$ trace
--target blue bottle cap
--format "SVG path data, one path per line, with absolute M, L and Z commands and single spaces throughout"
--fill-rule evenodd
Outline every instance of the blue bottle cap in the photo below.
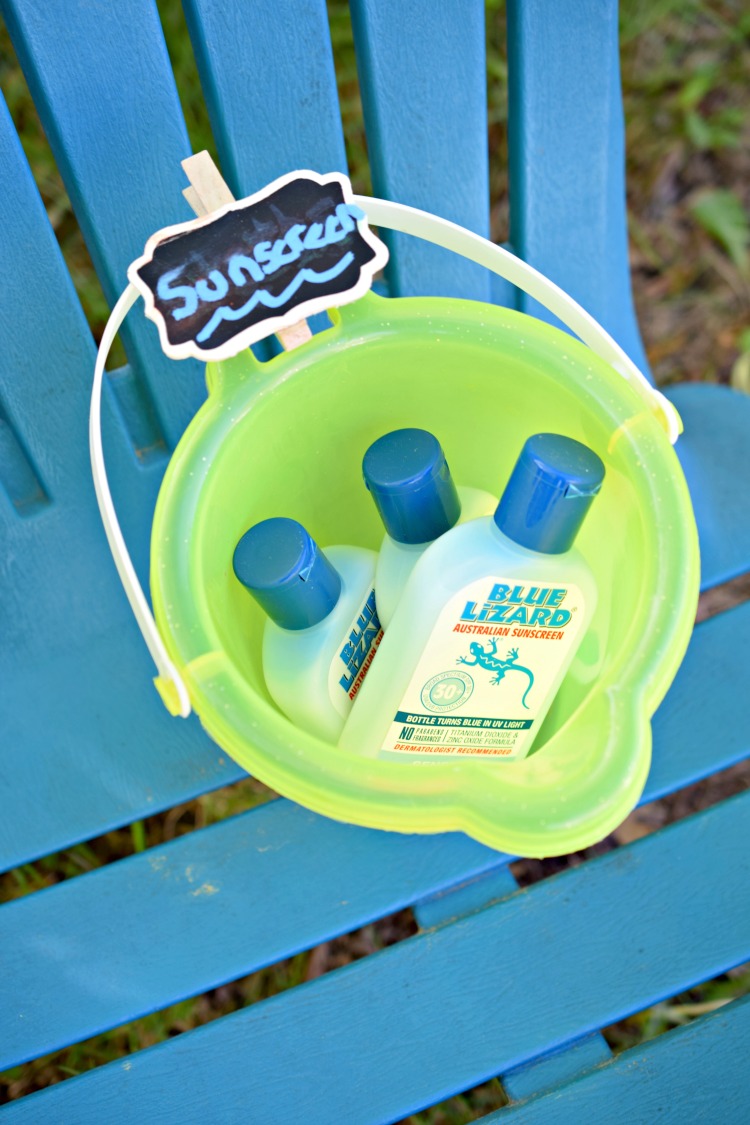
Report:
M 250 528 L 240 539 L 233 556 L 233 567 L 236 576 L 275 623 L 288 630 L 301 630 L 319 623 L 331 612 L 337 603 L 341 592 L 341 577 L 301 524 L 292 519 L 279 517 L 265 520 Z
M 562 553 L 570 549 L 592 502 L 601 487 L 605 473 L 604 464 L 594 451 L 578 441 L 558 434 L 542 433 L 531 437 L 526 441 L 496 510 L 494 520 L 501 532 L 520 545 L 532 550 L 552 554 Z
M 363 461 L 364 482 L 372 495 L 387 532 L 394 540 L 406 544 L 430 543 L 456 524 L 461 512 L 460 501 L 440 443 L 434 435 L 422 429 L 406 428 L 388 433 L 377 440 L 366 451 Z

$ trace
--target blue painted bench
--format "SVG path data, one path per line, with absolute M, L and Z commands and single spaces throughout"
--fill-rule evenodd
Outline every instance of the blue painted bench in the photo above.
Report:
M 0 1067 L 6 1068 L 190 997 L 411 905 L 421 926 L 414 938 L 208 1025 L 4 1107 L 8 1122 L 256 1121 L 391 1122 L 498 1075 L 512 1102 L 497 1119 L 522 1122 L 746 1121 L 750 1001 L 738 1001 L 613 1060 L 599 1029 L 750 959 L 748 793 L 629 845 L 519 891 L 504 857 L 462 836 L 403 837 L 330 822 L 281 799 L 0 908 Z M 5 282 L 0 310 L 0 666 L 3 802 L 0 861 L 4 870 L 177 804 L 242 776 L 193 720 L 170 720 L 150 683 L 150 664 L 109 558 L 90 483 L 86 429 L 94 344 L 4 104 L 0 112 L 0 175 L 5 203 L 0 239 Z M 623 139 L 614 2 L 509 0 L 511 239 L 514 250 L 568 289 L 646 369 L 630 298 L 623 191 Z M 155 6 L 150 0 L 101 5 L 4 0 L 1 8 L 109 302 L 124 288 L 125 270 L 154 229 L 189 216 L 180 199 L 188 141 Z M 488 212 L 483 4 L 351 0 L 375 194 L 424 207 L 487 234 Z M 324 0 L 184 1 L 224 176 L 241 197 L 293 167 L 346 168 Z M 146 579 L 150 514 L 169 453 L 205 393 L 200 365 L 167 363 L 143 317 L 132 316 L 123 335 L 129 364 L 108 379 L 104 405 L 105 442 L 116 501 L 138 571 Z M 750 645 L 750 604 L 697 626 L 684 664 L 655 721 L 654 763 L 643 800 L 659 797 L 743 759 L 750 746 L 750 698 L 743 684 Z M 686 424 L 678 448 L 693 495 L 701 539 L 704 588 L 750 569 L 749 458 L 750 400 L 719 386 L 685 385 L 670 392 Z M 514 296 L 465 263 L 397 237 L 388 281 L 391 293 L 448 293 L 513 303 Z

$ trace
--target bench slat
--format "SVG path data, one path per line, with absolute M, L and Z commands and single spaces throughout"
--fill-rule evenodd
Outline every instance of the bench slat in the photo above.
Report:
M 180 193 L 187 182 L 179 162 L 190 154 L 190 146 L 155 4 L 150 0 L 122 0 L 115 5 L 49 4 L 39 0 L 8 0 L 4 5 L 5 20 L 108 301 L 112 304 L 126 286 L 126 268 L 142 251 L 148 236 L 161 227 L 194 217 Z M 129 355 L 153 400 L 167 445 L 172 448 L 205 396 L 203 365 L 191 360 L 173 363 L 163 355 L 154 326 L 135 314 L 122 329 Z
M 573 1125 L 606 1121 L 606 1125 L 633 1125 L 658 1121 L 662 1125 L 681 1125 L 685 1122 L 730 1125 L 743 1125 L 748 1115 L 748 1081 L 747 1062 L 750 1051 L 750 998 L 746 997 L 641 1046 L 622 1053 L 613 1062 L 524 1105 L 505 1109 L 482 1119 L 483 1125 Z
M 185 11 L 224 175 L 237 197 L 251 194 L 284 173 L 306 167 L 320 172 L 347 171 L 346 160 L 325 0 L 262 0 L 253 4 L 217 5 L 206 0 L 187 0 Z M 274 92 L 283 90 L 283 98 Z
M 556 1051 L 504 1074 L 502 1078 L 503 1087 L 508 1097 L 515 1101 L 520 1101 L 544 1091 L 553 1089 L 582 1073 L 611 1059 L 612 1054 L 604 1037 L 600 1032 L 576 1041 L 560 1051 Z
M 745 483 L 750 479 L 750 396 L 719 385 L 688 383 L 667 388 L 666 392 L 682 416 L 685 430 L 675 447 L 689 487 L 699 532 L 702 588 L 708 588 L 750 570 L 750 497 Z
M 115 1118 L 123 1124 L 157 1118 L 168 1109 L 171 1120 L 247 1120 L 248 1106 L 258 1120 L 361 1123 L 391 1120 L 479 1083 L 750 958 L 750 903 L 745 892 L 750 871 L 749 792 L 617 851 L 538 884 L 474 915 L 408 940 L 312 982 L 8 1107 L 8 1121 L 74 1120 L 81 1125 Z M 87 972 L 76 957 L 64 961 Z
M 0 112 L 0 172 L 6 204 L 14 221 L 0 225 L 0 257 L 14 284 L 0 306 L 0 410 L 39 477 L 49 500 L 28 514 L 15 510 L 0 483 L 0 536 L 2 540 L 2 636 L 0 640 L 0 733 L 5 775 L 13 785 L 0 820 L 0 869 L 11 867 L 180 800 L 179 793 L 198 793 L 242 775 L 208 740 L 195 720 L 183 725 L 169 718 L 151 684 L 152 668 L 110 558 L 91 483 L 87 434 L 88 404 L 94 361 L 94 343 L 4 103 Z M 142 572 L 147 571 L 150 512 L 163 465 L 138 463 L 107 382 L 102 406 L 110 477 L 131 551 Z M 0 462 L 0 479 L 8 467 Z
M 743 760 L 750 752 L 750 696 L 740 686 L 739 669 L 746 669 L 750 660 L 750 601 L 703 623 L 695 629 L 683 663 L 669 692 L 653 719 L 654 746 L 652 764 L 642 800 L 652 800 Z
M 280 799 L 247 813 L 0 908 L 4 971 L 0 980 L 0 1010 L 15 1015 L 0 1026 L 0 1069 L 57 1048 L 252 971 L 397 910 L 425 896 L 497 866 L 498 854 L 461 834 L 411 837 L 342 825 Z M 314 886 L 315 894 L 301 894 L 301 888 Z
M 13 795 L 0 818 L 0 869 L 5 869 L 93 837 L 245 776 L 244 771 L 205 735 L 195 715 L 186 720 L 170 718 L 151 682 L 152 671 L 144 644 L 129 610 L 121 623 L 115 622 L 84 648 L 69 646 L 36 667 L 11 668 L 0 689 L 0 743 L 3 747 L 4 768 L 13 779 Z
M 5 288 L 0 306 L 0 393 L 6 417 L 13 426 L 50 500 L 68 502 L 88 465 L 87 446 L 71 442 L 70 432 L 87 409 L 87 391 L 79 373 L 89 365 L 93 375 L 94 351 L 92 337 L 4 101 L 0 95 L 0 166 L 5 214 L 13 219 L 0 227 L 0 250 L 6 277 L 14 279 Z M 4 538 L 18 522 L 18 512 L 0 509 L 0 524 Z M 15 594 L 15 584 L 4 583 L 4 607 Z M 67 458 L 60 457 L 57 452 L 60 446 L 70 448 Z M 64 337 L 67 347 L 61 355 L 60 342 Z
M 438 19 L 433 0 L 404 3 L 399 0 L 352 0 L 351 9 L 374 194 L 433 212 L 486 236 L 489 231 L 489 184 L 485 60 L 484 7 L 482 0 L 441 5 Z M 450 253 L 403 236 L 386 236 L 395 256 L 387 273 L 394 295 L 431 294 L 491 300 L 488 273 Z
M 207 739 L 196 720 L 176 722 L 168 716 L 150 682 L 153 670 L 112 563 L 94 497 L 88 451 L 88 408 L 94 361 L 94 343 L 4 103 L 0 112 L 0 177 L 12 222 L 0 225 L 0 256 L 14 283 L 0 307 L 0 411 L 40 480 L 48 500 L 26 515 L 12 506 L 0 482 L 0 534 L 2 541 L 3 628 L 0 643 L 0 733 L 6 776 L 12 778 L 13 792 L 0 819 L 0 870 L 17 865 L 240 777 L 244 773 Z M 104 386 L 103 425 L 110 479 L 128 544 L 142 578 L 148 575 L 149 519 L 165 462 L 139 463 L 108 380 Z
M 12 538 L 23 561 L 4 584 L 3 603 L 7 619 L 2 642 L 13 643 L 14 664 L 43 631 L 45 645 L 64 633 L 63 622 L 70 619 L 69 607 L 60 605 L 59 589 L 73 577 L 63 573 L 62 556 L 72 571 L 87 559 L 92 600 L 98 605 L 105 599 L 97 586 L 102 568 L 87 558 L 92 527 L 106 550 L 92 491 L 87 428 L 95 346 L 68 271 L 4 101 L 0 97 L 0 172 L 6 209 L 14 220 L 0 226 L 0 254 L 6 274 L 14 280 L 0 303 L 0 398 L 5 419 L 46 494 L 48 503 L 30 512 L 12 507 L 1 488 L 0 529 L 4 543 Z M 140 504 L 147 500 L 151 469 L 138 460 L 125 432 L 108 380 L 103 395 L 103 420 L 113 490 Z M 78 624 L 83 632 L 93 619 L 104 616 L 101 609 Z M 55 523 L 58 509 L 64 512 L 64 522 Z M 4 480 L 5 466 L 0 461 L 0 482 Z M 23 612 L 33 600 L 35 613 Z
M 517 253 L 564 288 L 610 331 L 644 373 L 649 371 L 634 313 L 630 286 L 624 180 L 624 130 L 618 50 L 618 6 L 615 0 L 580 0 L 573 6 L 547 3 L 543 0 L 508 0 L 509 127 L 509 163 L 511 211 L 511 241 Z M 535 301 L 522 296 L 522 309 L 555 324 L 555 319 Z

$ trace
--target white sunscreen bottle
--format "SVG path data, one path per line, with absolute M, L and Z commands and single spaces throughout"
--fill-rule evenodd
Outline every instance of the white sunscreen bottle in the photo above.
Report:
M 431 432 L 415 428 L 405 428 L 385 434 L 369 447 L 363 459 L 363 476 L 386 529 L 386 534 L 379 552 L 375 584 L 378 613 L 383 629 L 388 627 L 413 568 L 430 545 L 457 524 L 491 514 L 497 506 L 497 498 L 482 490 L 455 485 L 440 442 Z
M 526 757 L 590 622 L 597 600 L 596 584 L 587 563 L 572 544 L 604 477 L 604 464 L 588 446 L 557 434 L 536 434 L 526 442 L 494 515 L 455 527 L 434 543 L 415 566 L 360 698 L 343 730 L 339 745 L 366 756 L 416 761 L 447 760 L 450 756 L 498 761 Z
M 301 728 L 331 742 L 336 742 L 383 636 L 375 606 L 374 588 L 375 552 L 362 548 L 338 545 L 322 551 L 300 523 L 288 518 L 272 518 L 255 525 L 240 539 L 233 556 L 234 573 L 268 615 L 263 638 L 263 670 L 269 693 L 286 716 Z

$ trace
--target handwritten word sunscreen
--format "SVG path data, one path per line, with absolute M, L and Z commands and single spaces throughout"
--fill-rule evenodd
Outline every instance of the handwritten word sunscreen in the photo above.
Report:
M 336 546 L 321 550 L 302 525 L 290 518 L 272 518 L 255 525 L 240 539 L 233 556 L 234 573 L 268 615 L 263 638 L 263 670 L 269 692 L 280 709 L 299 727 L 335 743 L 371 664 L 382 635 L 376 609 L 373 585 L 376 554 L 360 547 Z
M 363 476 L 387 531 L 379 553 L 375 584 L 378 612 L 383 628 L 388 627 L 412 569 L 432 542 L 459 523 L 491 514 L 497 505 L 497 499 L 482 490 L 455 485 L 440 443 L 434 435 L 422 429 L 408 428 L 391 432 L 378 439 L 368 449 L 363 460 Z
M 319 251 L 341 241 L 354 230 L 357 222 L 365 217 L 364 212 L 354 204 L 340 203 L 323 223 L 315 222 L 308 226 L 300 223 L 292 225 L 281 240 L 256 242 L 249 253 L 237 252 L 231 255 L 222 270 L 214 268 L 193 284 L 186 284 L 183 275 L 188 267 L 183 265 L 160 275 L 156 291 L 161 301 L 182 300 L 182 305 L 171 308 L 168 314 L 177 321 L 194 316 L 201 303 L 220 303 L 218 309 L 196 337 L 198 341 L 209 339 L 224 320 L 240 320 L 259 304 L 272 309 L 284 306 L 305 282 L 309 284 L 324 283 L 343 273 L 354 261 L 353 252 L 347 252 L 329 270 L 319 271 L 309 267 L 303 268 L 280 293 L 274 294 L 265 288 L 256 290 L 248 301 L 237 307 L 236 292 L 242 290 L 250 280 L 260 282 L 298 260 L 305 251 Z
M 378 659 L 342 732 L 340 745 L 367 756 L 409 760 L 444 760 L 456 756 L 500 760 L 526 756 L 590 622 L 598 598 L 595 583 L 587 563 L 572 544 L 604 477 L 604 467 L 597 454 L 581 443 L 557 434 L 536 434 L 526 442 L 494 515 L 454 527 L 427 549 L 414 568 L 382 644 Z

